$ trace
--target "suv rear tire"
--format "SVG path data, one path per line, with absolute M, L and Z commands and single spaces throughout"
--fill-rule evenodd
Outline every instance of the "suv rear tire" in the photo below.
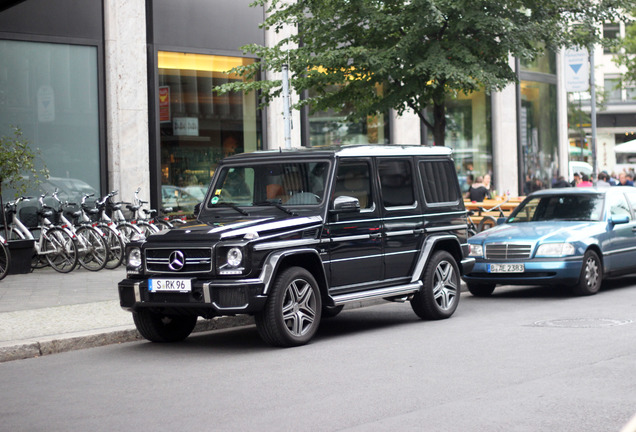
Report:
M 271 345 L 285 347 L 297 346 L 305 344 L 314 336 L 320 323 L 322 306 L 321 295 L 317 282 L 310 272 L 300 267 L 290 267 L 279 274 L 274 283 L 263 312 L 256 314 L 255 319 L 257 329 L 261 338 Z
M 453 315 L 458 305 L 460 298 L 460 275 L 458 266 L 453 256 L 448 251 L 440 250 L 434 253 L 427 263 L 424 270 L 422 279 L 423 285 L 422 289 L 415 295 L 411 301 L 411 306 L 414 311 L 421 319 L 432 320 L 446 319 Z

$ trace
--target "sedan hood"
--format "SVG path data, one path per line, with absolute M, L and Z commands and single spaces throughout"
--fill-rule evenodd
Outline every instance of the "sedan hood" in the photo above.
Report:
M 473 236 L 470 240 L 471 243 L 492 242 L 508 243 L 512 241 L 522 243 L 542 241 L 572 241 L 583 237 L 587 237 L 599 231 L 604 231 L 604 222 L 579 222 L 555 221 L 553 222 L 537 222 L 507 223 L 496 227 Z

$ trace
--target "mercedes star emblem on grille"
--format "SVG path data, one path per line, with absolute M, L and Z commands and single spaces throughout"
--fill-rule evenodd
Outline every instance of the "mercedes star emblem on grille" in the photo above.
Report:
M 182 252 L 178 250 L 172 252 L 169 257 L 169 263 L 168 265 L 171 270 L 176 271 L 182 270 L 185 264 L 185 258 L 183 252 Z

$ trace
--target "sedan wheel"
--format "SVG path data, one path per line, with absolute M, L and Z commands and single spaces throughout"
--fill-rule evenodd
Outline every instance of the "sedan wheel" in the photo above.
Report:
M 578 283 L 573 288 L 573 293 L 580 296 L 597 294 L 602 284 L 603 271 L 601 262 L 597 254 L 593 251 L 590 250 L 585 253 L 583 260 L 583 265 Z

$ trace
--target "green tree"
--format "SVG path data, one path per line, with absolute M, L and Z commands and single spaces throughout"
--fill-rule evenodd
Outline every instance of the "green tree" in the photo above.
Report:
M 294 30 L 291 35 L 285 36 L 274 46 L 246 45 L 242 49 L 255 55 L 261 61 L 232 70 L 247 79 L 215 88 L 219 92 L 260 90 L 265 104 L 281 94 L 281 80 L 257 80 L 260 70 L 280 71 L 284 63 L 290 67 L 290 84 L 297 93 L 313 88 L 312 97 L 301 100 L 294 108 L 307 104 L 319 111 L 351 104 L 355 107 L 352 117 L 363 117 L 394 108 L 400 115 L 408 108 L 412 109 L 433 132 L 435 144 L 444 145 L 446 99 L 460 92 L 469 93 L 480 89 L 499 90 L 516 80 L 515 72 L 510 65 L 510 55 L 531 60 L 545 51 L 567 46 L 586 46 L 600 40 L 600 31 L 580 31 L 581 28 L 596 29 L 599 22 L 616 19 L 623 4 L 632 0 L 296 0 L 256 0 L 252 6 L 267 6 L 267 16 L 263 25 L 279 33 L 290 25 Z M 425 117 L 425 109 L 431 107 L 431 119 Z
M 625 73 L 623 81 L 628 82 L 636 82 L 636 22 L 633 21 L 626 26 L 626 33 L 625 38 L 622 39 L 615 48 L 616 53 L 615 62 L 619 65 L 626 66 L 627 72 Z M 633 9 L 631 15 L 636 18 L 636 9 Z

